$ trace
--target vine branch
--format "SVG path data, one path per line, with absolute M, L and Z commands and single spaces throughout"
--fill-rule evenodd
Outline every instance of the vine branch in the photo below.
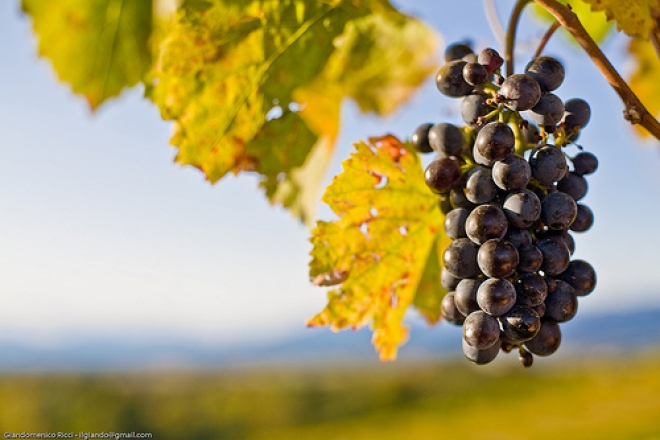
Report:
M 573 37 L 579 45 L 583 48 L 604 77 L 619 96 L 625 105 L 624 118 L 634 124 L 639 124 L 651 133 L 656 139 L 660 140 L 660 124 L 654 116 L 650 113 L 593 40 L 582 25 L 577 16 L 570 8 L 561 4 L 555 0 L 533 0 L 554 16 L 557 20 Z
M 519 19 L 525 6 L 533 0 L 518 0 L 515 5 L 510 17 L 507 30 L 504 58 L 506 65 L 506 76 L 508 77 L 514 73 L 514 53 L 515 41 Z
M 545 47 L 550 39 L 554 33 L 561 25 L 558 21 L 555 21 L 547 31 L 544 35 L 539 44 L 535 53 L 534 58 L 540 57 Z

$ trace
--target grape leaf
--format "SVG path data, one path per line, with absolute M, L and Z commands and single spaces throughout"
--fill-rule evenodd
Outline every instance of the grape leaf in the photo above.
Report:
M 656 52 L 652 44 L 639 38 L 633 38 L 629 45 L 628 50 L 636 62 L 636 67 L 629 80 L 629 84 L 633 90 L 644 104 L 650 113 L 656 117 L 660 117 L 660 83 L 658 80 L 660 77 L 660 61 Z M 633 125 L 642 136 L 650 136 L 650 133 L 643 128 L 638 124 Z
M 22 0 L 22 8 L 33 19 L 33 29 L 38 38 L 38 50 L 40 55 L 50 60 L 60 80 L 69 84 L 74 92 L 85 96 L 91 108 L 95 109 L 107 99 L 119 95 L 124 88 L 137 84 L 152 66 L 152 49 L 150 42 L 152 27 L 152 0 L 133 1 L 113 0 Z
M 335 331 L 348 327 L 356 329 L 370 323 L 374 332 L 373 342 L 382 360 L 395 360 L 398 346 L 407 340 L 407 330 L 401 321 L 410 305 L 417 304 L 429 321 L 438 321 L 441 298 L 446 293 L 440 285 L 439 245 L 446 242 L 442 226 L 443 218 L 438 205 L 438 198 L 429 191 L 425 183 L 419 158 L 408 145 L 401 144 L 396 138 L 389 136 L 355 144 L 356 151 L 343 164 L 343 172 L 336 176 L 322 198 L 339 218 L 331 222 L 319 221 L 312 232 L 311 241 L 313 245 L 310 275 L 316 285 L 341 285 L 328 292 L 329 303 L 322 311 L 308 321 L 309 326 L 329 326 Z
M 398 107 L 433 69 L 434 35 L 418 21 L 399 13 L 385 0 L 355 1 L 349 0 L 316 1 L 308 0 L 210 0 L 184 3 L 164 43 L 155 69 L 152 96 L 165 119 L 176 120 L 176 131 L 170 143 L 178 147 L 177 163 L 198 167 L 213 184 L 228 173 L 250 171 L 260 173 L 260 184 L 271 202 L 281 204 L 306 221 L 313 217 L 318 188 L 334 146 L 338 130 L 341 102 L 347 95 L 358 101 L 363 109 L 385 114 Z
M 613 27 L 613 23 L 608 20 L 604 12 L 600 11 L 592 11 L 591 7 L 586 3 L 579 1 L 570 2 L 567 0 L 558 0 L 563 4 L 570 4 L 573 11 L 578 17 L 585 29 L 596 43 L 601 43 L 610 32 Z M 548 23 L 552 23 L 556 20 L 551 14 L 538 4 L 534 4 L 534 10 L 536 15 Z M 572 36 L 560 26 L 560 32 L 573 44 L 577 47 L 579 47 Z
M 647 39 L 651 31 L 656 25 L 657 20 L 660 18 L 660 2 L 657 0 L 582 0 L 591 6 L 592 10 L 605 12 L 607 19 L 615 21 L 618 30 L 622 31 L 631 36 L 639 36 Z

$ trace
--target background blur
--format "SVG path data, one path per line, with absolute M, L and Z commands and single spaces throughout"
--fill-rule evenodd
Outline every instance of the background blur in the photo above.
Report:
M 198 171 L 173 164 L 174 149 L 167 146 L 171 128 L 135 88 L 90 114 L 84 101 L 58 82 L 49 64 L 37 57 L 29 21 L 19 13 L 19 0 L 0 1 L 0 250 L 0 430 L 5 431 L 146 431 L 158 438 L 447 438 L 501 438 L 660 439 L 660 370 L 656 249 L 660 248 L 660 235 L 657 231 L 660 153 L 655 142 L 644 145 L 621 117 L 622 104 L 584 54 L 555 36 L 545 51 L 563 61 L 568 75 L 558 94 L 561 98 L 582 97 L 591 103 L 593 115 L 579 142 L 601 159 L 586 201 L 597 217 L 593 229 L 577 238 L 576 258 L 588 259 L 598 271 L 598 290 L 582 302 L 579 317 L 565 325 L 563 349 L 551 359 L 538 359 L 532 371 L 522 371 L 514 356 L 501 356 L 488 368 L 475 368 L 460 358 L 460 330 L 443 325 L 429 330 L 416 315 L 408 316 L 413 338 L 401 351 L 397 364 L 379 364 L 366 331 L 332 334 L 326 329 L 307 330 L 303 323 L 325 305 L 325 292 L 308 284 L 308 231 L 282 210 L 271 208 L 256 189 L 256 178 L 228 178 L 211 187 Z M 460 122 L 457 103 L 440 95 L 431 81 L 393 117 L 385 120 L 360 114 L 354 103 L 345 102 L 339 146 L 325 183 L 339 171 L 353 141 L 388 132 L 405 138 L 424 121 Z M 475 47 L 497 46 L 477 1 L 472 9 L 461 3 L 403 0 L 393 3 L 441 31 L 444 44 L 471 38 Z M 521 60 L 528 57 L 545 28 L 526 14 L 520 33 Z M 607 55 L 626 74 L 633 67 L 625 63 L 626 36 L 612 35 L 604 44 Z M 319 217 L 330 218 L 329 210 L 319 207 Z M 510 5 L 501 4 L 500 16 L 506 17 Z

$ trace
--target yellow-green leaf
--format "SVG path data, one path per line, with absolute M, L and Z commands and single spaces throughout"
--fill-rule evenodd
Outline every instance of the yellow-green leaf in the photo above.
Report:
M 643 38 L 648 38 L 650 32 L 656 25 L 657 20 L 660 18 L 660 0 L 582 0 L 590 5 L 593 11 L 603 11 L 606 15 L 607 19 L 615 21 L 618 30 L 622 31 L 631 36 L 640 36 Z
M 443 217 L 439 209 L 437 197 L 430 192 L 425 184 L 420 160 L 413 151 L 391 136 L 355 145 L 356 151 L 343 164 L 343 170 L 327 189 L 323 199 L 339 218 L 333 222 L 319 222 L 313 231 L 311 241 L 313 245 L 310 274 L 316 285 L 341 285 L 328 292 L 328 305 L 307 323 L 311 326 L 329 326 L 334 330 L 359 327 L 370 324 L 374 332 L 373 342 L 382 360 L 395 360 L 398 346 L 405 342 L 408 334 L 402 320 L 409 307 L 415 302 L 422 306 L 422 313 L 431 321 L 437 320 L 440 302 L 445 292 L 440 285 L 438 244 L 445 238 L 442 232 Z
M 589 5 L 583 1 L 558 0 L 563 4 L 570 4 L 572 9 L 576 14 L 585 28 L 585 29 L 596 43 L 601 43 L 610 32 L 613 26 L 612 22 L 608 20 L 604 12 L 600 11 L 593 11 Z M 534 10 L 536 14 L 549 24 L 554 22 L 555 18 L 542 7 L 535 3 Z M 561 33 L 577 46 L 577 44 L 572 37 L 561 27 Z
M 177 121 L 172 144 L 178 147 L 177 163 L 199 167 L 213 183 L 230 172 L 254 171 L 261 175 L 261 184 L 272 203 L 280 203 L 305 220 L 312 218 L 319 185 L 337 136 L 341 102 L 347 95 L 356 99 L 365 110 L 388 113 L 401 104 L 431 71 L 435 38 L 431 32 L 417 21 L 399 13 L 385 0 L 354 1 L 350 0 L 209 0 L 184 3 L 175 24 L 163 44 L 155 72 L 155 85 L 151 94 L 165 118 Z
M 119 95 L 124 88 L 137 84 L 152 65 L 150 38 L 152 30 L 152 0 L 23 0 L 22 5 L 24 11 L 32 17 L 34 31 L 37 36 L 39 54 L 50 60 L 60 80 L 69 84 L 74 92 L 85 96 L 93 110 L 109 98 Z
M 651 43 L 650 43 L 639 38 L 635 38 L 631 40 L 628 50 L 636 62 L 636 67 L 630 78 L 629 83 L 631 87 L 651 114 L 660 118 L 660 61 L 656 52 Z M 634 125 L 639 133 L 645 136 L 651 135 L 646 130 L 639 125 Z

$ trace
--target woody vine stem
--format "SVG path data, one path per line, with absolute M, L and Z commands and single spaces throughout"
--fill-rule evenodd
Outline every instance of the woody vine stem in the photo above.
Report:
M 518 0 L 515 5 L 508 26 L 506 38 L 505 51 L 506 70 L 507 76 L 513 73 L 514 61 L 513 51 L 518 21 L 525 6 L 534 1 L 554 16 L 558 23 L 569 32 L 578 44 L 582 47 L 606 80 L 619 96 L 625 107 L 624 112 L 624 118 L 634 124 L 639 124 L 660 141 L 660 123 L 646 108 L 638 97 L 614 67 L 585 29 L 571 8 L 562 4 L 555 0 Z

